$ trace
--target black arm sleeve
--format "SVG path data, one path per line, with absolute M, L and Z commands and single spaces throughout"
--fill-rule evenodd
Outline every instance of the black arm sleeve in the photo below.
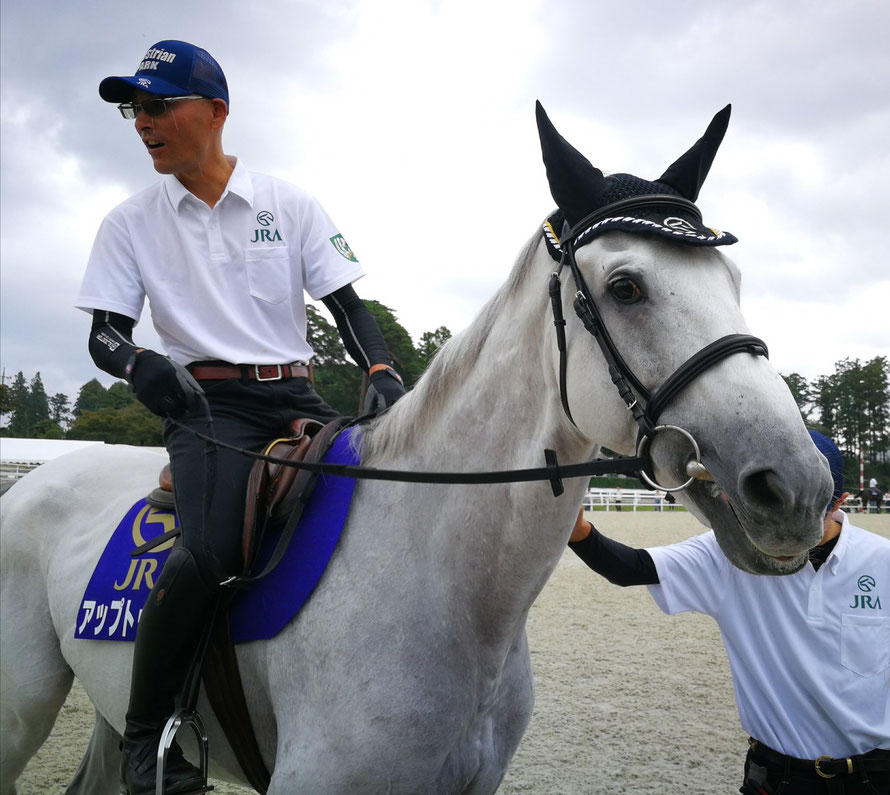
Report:
M 590 568 L 614 584 L 622 586 L 658 584 L 659 580 L 654 562 L 650 554 L 644 549 L 637 549 L 627 546 L 602 535 L 591 524 L 591 532 L 587 538 L 569 546 Z
M 380 330 L 373 316 L 355 292 L 351 285 L 347 285 L 322 298 L 324 304 L 332 314 L 347 351 L 357 364 L 366 372 L 375 364 L 392 365 L 387 346 Z
M 95 364 L 104 371 L 114 376 L 130 381 L 130 370 L 138 350 L 132 340 L 132 332 L 136 320 L 120 314 L 101 310 L 94 310 L 89 339 L 89 352 Z

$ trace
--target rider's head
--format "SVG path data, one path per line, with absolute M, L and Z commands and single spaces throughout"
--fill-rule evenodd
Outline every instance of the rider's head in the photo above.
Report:
M 227 82 L 221 67 L 207 51 L 190 43 L 176 40 L 163 40 L 149 48 L 139 65 L 134 76 L 110 76 L 101 81 L 99 91 L 101 98 L 108 102 L 123 103 L 132 101 L 137 92 L 160 97 L 180 97 L 196 95 L 209 99 L 220 99 L 229 107 L 229 99 Z

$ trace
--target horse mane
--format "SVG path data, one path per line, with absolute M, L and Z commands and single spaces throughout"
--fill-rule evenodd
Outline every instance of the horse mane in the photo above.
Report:
M 544 234 L 539 231 L 524 246 L 506 281 L 486 303 L 477 317 L 465 329 L 446 341 L 436 353 L 410 393 L 410 399 L 402 399 L 382 416 L 362 427 L 361 434 L 354 434 L 354 443 L 361 451 L 363 463 L 367 465 L 409 447 L 414 437 L 423 433 L 425 428 L 441 414 L 443 407 L 455 391 L 465 388 L 494 326 L 506 303 L 525 283 L 536 259 L 536 251 Z

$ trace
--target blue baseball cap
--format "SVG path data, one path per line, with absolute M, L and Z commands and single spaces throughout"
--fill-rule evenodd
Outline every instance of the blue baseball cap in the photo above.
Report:
M 164 40 L 155 44 L 147 51 L 134 76 L 110 76 L 100 82 L 99 91 L 101 98 L 107 102 L 118 103 L 131 101 L 136 90 L 163 97 L 186 96 L 194 93 L 210 99 L 219 98 L 229 104 L 227 81 L 221 68 L 214 58 L 205 50 L 189 43 L 176 40 Z
M 834 485 L 834 493 L 827 509 L 831 510 L 844 493 L 843 484 L 843 459 L 841 453 L 833 441 L 826 436 L 811 429 L 809 433 L 816 447 L 828 461 Z

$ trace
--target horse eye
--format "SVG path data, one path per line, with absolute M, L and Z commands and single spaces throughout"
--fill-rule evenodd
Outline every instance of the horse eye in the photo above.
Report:
M 621 303 L 634 303 L 642 299 L 642 292 L 639 286 L 633 281 L 629 279 L 623 278 L 616 281 L 610 285 L 610 290 L 613 296 Z

